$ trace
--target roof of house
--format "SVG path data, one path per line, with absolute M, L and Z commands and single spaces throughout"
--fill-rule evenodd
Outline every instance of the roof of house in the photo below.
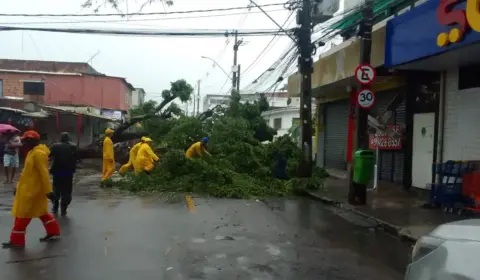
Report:
M 136 89 L 127 81 L 124 77 L 109 76 L 97 71 L 87 63 L 83 62 L 73 62 L 51 61 L 29 60 L 4 59 L 0 59 L 0 72 L 26 73 L 50 75 L 86 75 L 107 77 L 120 79 L 132 90 Z
M 3 59 L 2 59 L 0 59 L 0 69 L 11 70 L 43 71 L 44 72 L 57 72 L 93 74 L 99 75 L 100 73 L 87 63 L 83 62 L 74 62 L 52 61 L 30 60 Z

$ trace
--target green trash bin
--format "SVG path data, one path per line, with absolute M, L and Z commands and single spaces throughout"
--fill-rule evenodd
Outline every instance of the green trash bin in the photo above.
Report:
M 354 155 L 354 164 L 353 181 L 358 184 L 367 185 L 370 181 L 373 175 L 375 163 L 375 152 L 372 150 L 357 150 Z

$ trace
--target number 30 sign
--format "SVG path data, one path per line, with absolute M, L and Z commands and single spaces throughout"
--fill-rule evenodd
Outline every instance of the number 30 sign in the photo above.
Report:
M 372 90 L 368 89 L 363 89 L 359 91 L 357 95 L 357 102 L 360 107 L 364 109 L 369 109 L 374 105 L 376 100 L 376 96 L 374 92 Z

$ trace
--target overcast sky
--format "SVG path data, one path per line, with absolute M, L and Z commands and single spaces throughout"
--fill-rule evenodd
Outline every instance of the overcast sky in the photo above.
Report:
M 230 82 L 223 86 L 228 78 L 218 67 L 212 68 L 213 63 L 200 57 L 207 56 L 216 60 L 226 72 L 230 72 L 233 61 L 233 38 L 214 38 L 130 37 L 96 35 L 85 35 L 23 31 L 5 31 L 0 33 L 1 42 L 0 57 L 12 59 L 27 59 L 89 62 L 95 69 L 108 75 L 124 77 L 136 87 L 143 87 L 148 94 L 147 98 L 158 99 L 161 91 L 169 87 L 169 82 L 183 78 L 193 85 L 201 78 L 201 95 L 224 93 L 229 91 Z M 69 18 L 35 17 L 0 17 L 0 24 L 7 25 L 19 22 L 23 26 L 123 28 L 148 29 L 275 29 L 276 25 L 256 8 L 252 8 L 251 13 L 241 15 L 217 16 L 196 18 L 170 19 L 182 17 L 203 16 L 210 14 L 167 15 L 143 17 L 135 16 L 128 19 L 117 17 L 86 18 L 82 17 Z M 81 8 L 82 0 L 16 0 L 14 1 L 2 1 L 2 13 L 90 13 L 93 9 Z M 147 7 L 142 12 L 182 11 L 187 10 L 210 9 L 245 6 L 249 4 L 249 0 L 174 0 L 174 6 L 166 7 L 159 2 Z M 283 35 L 269 49 L 255 65 L 242 77 L 241 88 L 249 84 L 280 56 L 287 47 L 290 39 Z M 250 65 L 271 39 L 271 37 L 247 37 L 245 45 L 241 46 L 238 55 L 238 61 L 244 69 Z M 283 23 L 290 13 L 281 6 L 265 7 L 276 21 Z M 26 22 L 49 22 L 82 21 L 92 21 L 113 20 L 122 21 L 113 23 L 35 24 L 26 24 Z M 128 12 L 137 12 L 142 0 L 129 0 Z M 274 0 L 257 0 L 257 4 L 279 3 L 284 1 Z M 117 12 L 109 7 L 101 8 L 100 13 Z M 128 5 L 124 4 L 120 7 L 126 13 Z M 227 14 L 225 12 L 217 12 L 209 15 Z M 242 10 L 229 13 L 242 13 Z

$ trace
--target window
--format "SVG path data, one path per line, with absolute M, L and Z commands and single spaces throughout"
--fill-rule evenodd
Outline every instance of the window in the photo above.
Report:
M 23 90 L 24 95 L 44 95 L 45 91 L 44 82 L 42 81 L 25 81 L 23 82 L 24 92 Z
M 275 118 L 274 121 L 274 129 L 281 129 L 282 125 L 282 119 L 280 118 Z

